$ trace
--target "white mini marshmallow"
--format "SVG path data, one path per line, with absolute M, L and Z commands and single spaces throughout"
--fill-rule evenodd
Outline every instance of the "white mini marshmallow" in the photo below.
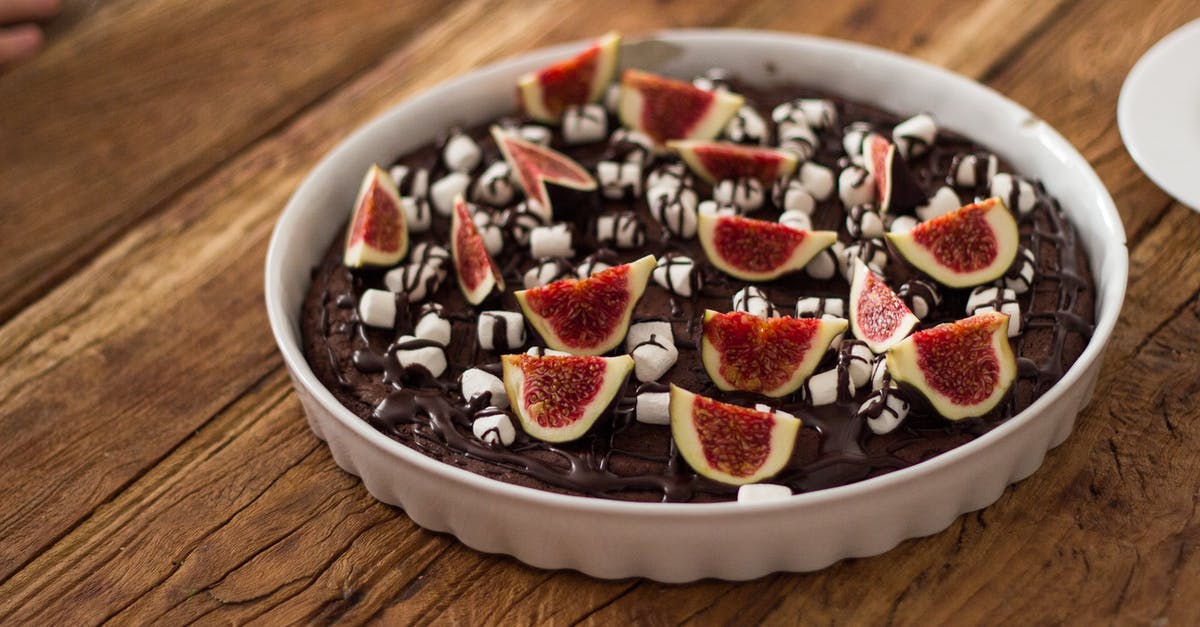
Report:
M 443 348 L 436 346 L 424 346 L 426 347 L 396 350 L 397 361 L 404 367 L 419 365 L 427 369 L 432 376 L 437 377 L 441 376 L 447 368 L 447 362 Z M 424 342 L 411 335 L 403 335 L 396 342 L 402 345 L 412 342 Z
M 587 278 L 596 273 L 612 268 L 612 264 L 594 256 L 588 256 L 584 261 L 577 266 L 575 270 L 576 277 L 582 278 Z
M 996 175 L 998 167 L 998 159 L 994 154 L 960 153 L 952 159 L 949 176 L 955 185 L 961 188 L 989 187 L 992 179 Z
M 1023 246 L 1019 250 L 1015 261 L 1003 278 L 1005 287 L 1017 294 L 1023 294 L 1030 289 L 1036 273 L 1036 259 L 1031 249 Z
M 626 335 L 626 349 L 629 353 L 637 346 L 653 339 L 664 344 L 674 344 L 672 324 L 664 320 L 651 320 L 632 323 Z
M 674 344 L 659 340 L 647 341 L 636 346 L 628 355 L 634 359 L 634 375 L 640 382 L 658 381 L 674 364 L 679 358 L 679 351 Z
M 503 230 L 490 212 L 480 210 L 476 212 L 473 217 L 473 221 L 488 253 L 493 256 L 497 255 L 503 250 L 504 242 L 504 235 Z
M 567 269 L 559 259 L 553 258 L 541 259 L 534 267 L 527 270 L 523 277 L 523 284 L 526 289 L 542 286 L 566 277 Z
M 531 206 L 541 208 L 536 202 L 531 205 L 528 201 L 519 203 L 513 208 L 507 209 L 503 212 L 501 221 L 508 229 L 510 237 L 520 246 L 528 245 L 530 232 L 536 227 L 548 225 L 548 219 L 539 211 L 531 210 Z
M 645 241 L 645 233 L 641 223 L 634 212 L 626 211 L 615 214 L 603 215 L 597 218 L 596 225 L 596 232 L 597 238 L 601 243 L 621 249 L 641 247 Z
M 525 329 L 523 316 L 519 313 L 501 310 L 483 311 L 479 317 L 477 325 L 477 337 L 480 347 L 485 350 L 510 351 L 517 349 L 525 344 Z
M 891 222 L 888 230 L 892 233 L 904 233 L 910 231 L 920 223 L 915 217 L 906 215 L 899 215 L 891 218 Z
M 990 188 L 990 196 L 999 196 L 1010 209 L 1023 215 L 1032 210 L 1036 202 L 1036 192 L 1034 186 L 1026 179 L 1006 173 L 999 173 L 992 177 Z
M 504 161 L 497 161 L 488 166 L 476 181 L 473 188 L 472 195 L 473 200 L 493 206 L 505 206 L 515 197 L 516 188 L 511 180 L 511 167 Z
M 835 179 L 831 169 L 813 161 L 806 161 L 799 166 L 798 173 L 799 179 L 810 193 L 818 200 L 827 200 L 832 194 L 836 185 Z
M 839 298 L 807 297 L 800 297 L 796 303 L 796 318 L 822 318 L 827 319 L 846 318 L 846 304 L 844 300 Z
M 647 135 L 639 131 L 622 128 L 618 128 L 610 135 L 608 152 L 614 160 L 628 163 L 637 164 L 639 168 L 647 163 L 654 152 L 654 141 Z
M 444 247 L 426 242 L 421 242 L 413 246 L 409 254 L 409 262 L 412 264 L 430 263 L 442 267 L 448 266 L 451 258 L 450 251 Z
M 736 179 L 728 179 L 720 181 L 713 188 L 713 198 L 718 204 L 736 206 L 740 213 L 749 213 L 759 210 L 765 201 L 765 195 L 762 183 L 757 179 L 749 177 L 743 177 Z
M 469 172 L 479 165 L 482 155 L 482 151 L 476 142 L 468 135 L 464 133 L 455 133 L 446 143 L 442 152 L 443 161 L 450 170 L 461 172 Z
M 883 435 L 891 432 L 902 423 L 909 413 L 910 405 L 901 395 L 896 387 L 892 386 L 884 390 L 877 390 L 871 393 L 861 406 L 857 412 L 859 416 L 865 416 L 868 427 L 877 435 Z
M 689 239 L 695 236 L 698 222 L 697 213 L 699 202 L 696 192 L 690 187 L 683 186 L 672 188 L 667 188 L 667 193 L 655 196 L 652 192 L 665 189 L 661 186 L 652 189 L 646 194 L 652 216 L 660 223 L 665 230 L 676 237 Z
M 509 401 L 503 381 L 498 377 L 486 371 L 476 368 L 472 368 L 463 372 L 460 379 L 461 392 L 464 399 L 468 401 L 485 392 L 491 392 L 490 403 L 496 407 L 502 409 L 509 407 Z
M 435 311 L 429 311 L 420 317 L 414 329 L 414 334 L 418 338 L 437 342 L 446 347 L 450 342 L 452 335 L 452 327 L 450 321 L 442 317 Z
M 853 164 L 863 165 L 863 144 L 868 135 L 874 132 L 872 127 L 868 122 L 853 122 L 844 128 L 843 133 L 843 148 L 847 156 Z
M 733 311 L 745 312 L 763 318 L 769 318 L 778 317 L 779 313 L 775 306 L 761 289 L 756 286 L 748 286 L 732 294 L 732 307 Z
M 400 199 L 401 207 L 405 214 L 406 226 L 411 233 L 422 233 L 428 231 L 431 225 L 432 219 L 432 210 L 428 199 L 409 196 L 405 196 Z
M 871 269 L 882 276 L 888 261 L 888 256 L 886 246 L 881 239 L 869 239 L 857 241 L 843 247 L 838 261 L 840 271 L 847 282 L 852 282 L 854 267 L 853 259 L 860 258 Z
M 437 291 L 446 277 L 447 271 L 441 260 L 434 258 L 427 261 L 409 263 L 391 270 L 384 276 L 384 282 L 390 292 L 399 293 L 404 293 L 411 304 L 422 301 Z
M 793 495 L 789 486 L 774 484 L 758 483 L 756 484 L 748 484 L 739 486 L 737 496 L 737 503 L 753 503 L 777 501 L 785 499 Z
M 562 131 L 565 142 L 572 145 L 597 142 L 606 138 L 608 133 L 607 124 L 607 114 L 604 107 L 598 104 L 570 105 L 564 111 L 562 121 Z
M 790 210 L 786 210 L 779 216 L 778 221 L 781 224 L 795 229 L 804 230 L 812 230 L 812 223 L 809 214 L 802 211 Z
M 570 353 L 538 346 L 533 346 L 526 350 L 526 354 L 539 357 L 544 356 L 569 356 Z
M 395 324 L 396 310 L 396 295 L 389 291 L 374 289 L 368 289 L 363 293 L 359 303 L 358 312 L 361 322 L 366 325 L 381 328 L 393 328 Z
M 873 177 L 861 166 L 850 164 L 839 173 L 838 186 L 839 197 L 844 207 L 851 207 L 872 202 L 875 194 Z
M 690 175 L 685 165 L 680 162 L 674 162 L 665 164 L 651 170 L 646 179 L 646 185 L 647 189 L 658 187 L 674 186 L 674 187 L 690 185 Z
M 572 234 L 567 224 L 556 224 L 556 225 L 536 227 L 530 233 L 529 243 L 531 255 L 535 258 L 554 257 L 571 257 L 575 254 L 572 245 Z
M 552 134 L 551 130 L 547 127 L 531 124 L 522 126 L 517 131 L 517 135 L 526 141 L 543 146 L 547 146 L 551 143 Z
M 430 199 L 435 209 L 442 217 L 448 217 L 452 214 L 455 198 L 460 194 L 465 193 L 470 183 L 470 176 L 461 172 L 450 172 L 445 176 L 433 183 L 430 189 Z
M 402 165 L 391 167 L 389 172 L 393 179 L 399 193 L 403 196 L 410 196 L 416 198 L 427 198 L 429 186 L 429 171 L 425 168 L 412 168 Z
M 820 406 L 832 404 L 838 400 L 839 372 L 834 368 L 813 375 L 805 382 L 801 389 L 802 397 L 813 406 Z M 847 396 L 853 395 L 854 389 L 843 390 Z M 853 382 L 847 381 L 846 386 L 851 387 Z
M 509 416 L 498 408 L 493 411 L 489 408 L 482 411 L 472 424 L 472 431 L 475 436 L 482 441 L 493 445 L 498 443 L 504 446 L 509 446 L 515 441 L 516 431 Z
M 811 215 L 816 208 L 816 199 L 812 193 L 799 179 L 788 177 L 777 179 L 772 188 L 772 200 L 776 207 L 786 211 L 800 212 Z
M 915 210 L 917 217 L 922 221 L 927 221 L 955 210 L 963 206 L 957 193 L 950 186 L 942 186 L 931 196 L 927 204 L 917 207 Z
M 606 161 L 598 162 L 596 169 L 596 177 L 604 197 L 615 200 L 636 198 L 641 195 L 641 168 L 640 164 L 633 162 Z
M 789 121 L 779 124 L 777 128 L 779 144 L 779 148 L 795 152 L 800 160 L 808 160 L 814 156 L 819 145 L 819 141 L 815 133 L 806 122 L 793 122 Z
M 998 311 L 1009 316 L 1007 331 L 1008 337 L 1014 337 L 1021 334 L 1021 310 L 1014 290 L 992 286 L 981 286 L 974 289 L 968 299 L 966 310 L 969 315 L 973 315 Z
M 852 238 L 858 239 L 865 238 L 869 239 L 883 237 L 885 231 L 883 218 L 872 204 L 852 206 L 847 212 L 845 224 L 847 232 Z
M 744 144 L 754 144 L 763 145 L 767 143 L 768 128 L 765 122 L 754 107 L 748 105 L 742 107 L 726 125 L 723 131 L 723 136 L 733 142 Z
M 658 264 L 652 272 L 652 279 L 659 285 L 673 294 L 685 298 L 690 298 L 699 284 L 699 276 L 694 261 L 688 256 L 669 254 L 658 259 Z
M 843 342 L 840 348 L 842 356 L 848 364 L 848 370 L 852 386 L 860 389 L 870 381 L 872 368 L 874 361 L 874 355 L 864 341 L 853 340 Z
M 813 129 L 823 129 L 835 125 L 838 119 L 836 105 L 831 99 L 801 99 L 796 102 L 806 121 Z
M 635 417 L 638 422 L 656 425 L 670 425 L 670 420 L 669 404 L 670 398 L 669 392 L 643 392 L 636 395 Z
M 937 126 L 932 117 L 924 112 L 901 122 L 894 127 L 892 134 L 893 139 L 898 151 L 906 159 L 918 156 L 924 153 L 935 143 L 937 134 Z
M 837 253 L 832 246 L 821 251 L 808 262 L 804 269 L 806 274 L 810 277 L 819 280 L 828 280 L 833 278 L 837 272 L 838 268 Z M 841 247 L 840 242 L 835 242 L 834 247 Z
M 649 321 L 631 324 L 626 340 L 627 350 L 635 362 L 635 375 L 638 380 L 644 382 L 657 381 L 676 363 L 679 354 L 674 342 L 670 323 L 665 321 Z

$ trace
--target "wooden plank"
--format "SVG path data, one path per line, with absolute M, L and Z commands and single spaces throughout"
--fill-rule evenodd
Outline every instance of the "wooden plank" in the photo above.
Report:
M 0 256 L 7 261 L 0 270 L 0 323 L 82 265 L 129 226 L 155 210 L 193 180 L 373 62 L 386 49 L 417 32 L 443 9 L 445 3 L 356 0 L 333 4 L 316 0 L 263 2 L 158 0 L 108 3 L 52 41 L 42 56 L 0 78 L 0 150 L 6 166 L 0 171 Z M 76 21 L 83 8 L 72 4 L 65 20 Z

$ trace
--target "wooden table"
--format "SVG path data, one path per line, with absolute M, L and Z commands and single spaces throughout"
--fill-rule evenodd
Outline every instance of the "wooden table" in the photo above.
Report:
M 1066 0 L 825 1 L 534 3 L 523 0 L 460 2 L 169 0 L 69 0 L 45 54 L 0 80 L 0 623 L 323 621 L 628 623 L 733 622 L 901 623 L 938 622 L 1200 623 L 1200 409 L 1200 216 L 1167 197 L 1136 168 L 1121 143 L 1114 116 L 1118 91 L 1130 66 L 1155 40 L 1200 14 L 1196 0 L 1101 2 Z M 962 517 L 942 534 L 904 543 L 881 557 L 846 561 L 816 574 L 779 574 L 744 584 L 710 581 L 678 587 L 638 580 L 598 581 L 574 572 L 546 572 L 465 548 L 449 536 L 425 532 L 335 467 L 325 446 L 309 433 L 269 332 L 262 300 L 261 270 L 269 231 L 288 197 L 316 161 L 353 129 L 412 93 L 506 55 L 615 28 L 631 33 L 682 25 L 778 29 L 841 37 L 901 51 L 979 79 L 1026 106 L 1064 133 L 1094 165 L 1115 197 L 1128 233 L 1133 267 L 1125 309 L 1109 350 L 1098 393 L 1067 442 L 1049 454 L 1044 466 L 986 510 Z

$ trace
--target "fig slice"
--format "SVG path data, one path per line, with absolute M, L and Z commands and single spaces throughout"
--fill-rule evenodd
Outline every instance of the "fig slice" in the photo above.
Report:
M 1000 197 L 993 197 L 958 209 L 920 224 L 907 232 L 886 234 L 893 247 L 912 266 L 944 285 L 955 288 L 971 287 L 995 280 L 1003 276 L 1014 260 L 1019 246 L 1018 225 Z
M 803 268 L 820 252 L 834 243 L 838 237 L 833 231 L 807 231 L 774 222 L 702 211 L 698 214 L 698 234 L 700 242 L 710 262 L 725 273 L 747 281 L 766 281 Z
M 850 294 L 850 326 L 855 336 L 865 342 L 870 350 L 877 354 L 882 353 L 908 335 L 919 321 L 915 315 L 890 287 L 860 259 L 854 258 L 855 265 Z
M 516 177 L 527 197 L 538 204 L 548 214 L 552 214 L 553 210 L 546 184 L 552 184 L 579 191 L 591 191 L 597 189 L 597 183 L 587 171 L 571 158 L 550 148 L 527 141 L 494 125 L 491 129 L 493 138 Z
M 721 402 L 693 393 L 671 384 L 669 406 L 672 437 L 679 452 L 695 472 L 711 480 L 736 485 L 755 483 L 778 474 L 787 464 L 792 454 L 801 420 L 788 415 L 766 412 Z
M 634 366 L 634 360 L 628 355 L 613 357 L 581 356 L 537 356 L 526 354 L 502 356 L 503 382 L 513 410 L 527 435 L 546 442 L 567 442 L 577 439 L 587 432 L 620 391 Z
M 887 353 L 886 366 L 893 380 L 910 386 L 920 392 L 943 417 L 952 420 L 981 416 L 992 410 L 1006 394 L 1017 374 L 1016 360 L 1007 336 L 1008 315 L 997 312 L 989 312 L 920 331 L 893 346 Z
M 407 253 L 409 242 L 405 215 L 396 186 L 390 175 L 377 165 L 372 165 L 365 175 L 356 199 L 348 228 L 343 260 L 346 267 L 355 268 L 366 266 L 392 266 L 401 261 Z
M 711 379 L 723 391 L 734 390 L 757 393 L 771 397 L 780 397 L 794 392 L 815 370 L 835 337 L 847 328 L 847 320 L 835 318 L 796 318 L 786 317 L 764 318 L 745 312 L 719 313 L 708 309 L 705 313 L 701 346 L 701 360 Z
M 568 106 L 596 102 L 602 97 L 614 77 L 621 38 L 620 34 L 614 31 L 606 34 L 577 56 L 524 75 L 518 79 L 518 97 L 525 112 L 534 120 L 545 123 L 557 123 Z
M 451 243 L 451 253 L 459 284 L 468 302 L 473 305 L 479 305 L 494 289 L 505 290 L 505 285 L 498 267 L 487 251 L 486 245 L 477 228 L 470 210 L 463 196 L 459 194 L 455 200 L 452 214 L 450 235 Z
M 878 134 L 872 134 L 864 141 L 863 150 L 864 164 L 874 180 L 876 204 L 881 214 L 907 212 L 927 203 L 928 198 L 911 172 L 904 158 L 898 150 L 895 144 Z
M 715 142 L 695 140 L 676 140 L 667 142 L 667 147 L 677 152 L 688 166 L 700 177 L 711 183 L 727 179 L 754 178 L 765 184 L 772 184 L 777 178 L 789 176 L 795 169 L 798 161 L 795 152 L 770 148 L 746 146 L 729 142 Z
M 744 103 L 743 96 L 725 90 L 707 91 L 686 82 L 666 78 L 630 68 L 623 73 L 617 113 L 625 126 L 644 133 L 660 146 L 670 140 L 683 139 L 711 140 L 719 134 Z
M 608 268 L 583 279 L 568 278 L 514 293 L 527 319 L 543 339 L 549 348 L 567 352 L 573 355 L 599 355 L 607 352 L 619 345 L 627 333 L 633 309 L 643 294 L 652 272 L 657 266 L 656 257 L 649 255 L 632 262 Z

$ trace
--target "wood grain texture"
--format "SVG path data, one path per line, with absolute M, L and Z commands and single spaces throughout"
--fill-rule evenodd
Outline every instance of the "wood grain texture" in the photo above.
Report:
M 868 2 L 636 3 L 605 5 L 497 1 L 455 3 L 419 28 L 399 17 L 388 27 L 413 33 L 376 61 L 362 49 L 331 51 L 321 81 L 338 74 L 337 88 L 315 89 L 311 78 L 267 88 L 275 95 L 247 94 L 242 116 L 289 104 L 272 125 L 216 129 L 168 160 L 116 175 L 166 180 L 198 158 L 209 170 L 177 182 L 111 231 L 82 236 L 91 250 L 27 293 L 20 310 L 0 331 L 0 500 L 0 517 L 0 623 L 286 622 L 487 623 L 859 623 L 1200 622 L 1198 539 L 1200 413 L 1192 406 L 1200 387 L 1200 216 L 1168 200 L 1141 175 L 1122 149 L 1113 118 L 1117 91 L 1127 69 L 1155 39 L 1200 13 L 1194 3 L 1002 2 Z M 772 28 L 844 37 L 907 52 L 986 80 L 1056 126 L 1094 163 L 1115 196 L 1133 241 L 1130 294 L 1101 378 L 1102 395 L 1080 416 L 1075 435 L 1048 456 L 1044 467 L 983 512 L 962 517 L 944 533 L 904 544 L 880 558 L 846 561 L 816 574 L 771 576 L 745 584 L 710 581 L 679 587 L 638 580 L 596 581 L 576 573 L 543 571 L 465 548 L 450 537 L 420 530 L 398 511 L 371 500 L 356 479 L 337 470 L 324 446 L 308 433 L 269 335 L 261 304 L 261 255 L 274 218 L 304 173 L 346 133 L 402 97 L 482 63 L 541 44 L 588 36 L 609 27 L 637 33 L 667 24 Z M 115 28 L 104 23 L 146 8 L 115 2 L 63 33 L 63 40 Z M 194 9 L 223 24 L 229 14 L 213 3 Z M 323 27 L 296 18 L 278 28 L 306 33 Z M 311 18 L 341 25 L 356 7 Z M 40 61 L 57 73 L 69 61 L 49 54 Z M 1 78 L 0 103 L 21 101 Z M 150 198 L 149 187 L 119 198 Z
M 313 0 L 263 2 L 155 0 L 143 3 L 120 0 L 106 4 L 56 39 L 40 58 L 0 78 L 0 140 L 6 165 L 0 175 L 0 257 L 9 261 L 0 269 L 0 322 L 84 263 L 122 231 L 157 208 L 192 181 L 370 63 L 438 14 L 441 3 L 362 0 L 333 4 Z

